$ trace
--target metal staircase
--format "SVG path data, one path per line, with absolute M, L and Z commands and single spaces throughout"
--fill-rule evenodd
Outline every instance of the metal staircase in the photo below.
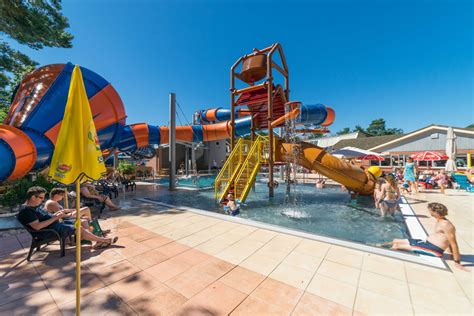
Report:
M 223 201 L 229 192 L 233 193 L 233 184 L 234 180 L 243 164 L 252 145 L 252 141 L 240 138 L 220 171 L 217 176 L 215 180 L 215 192 L 214 196 L 216 201 Z
M 261 164 L 267 162 L 269 156 L 268 137 L 258 136 L 253 143 L 249 141 L 240 139 L 236 146 L 229 157 L 215 182 L 215 197 L 219 202 L 223 201 L 228 193 L 232 193 L 235 199 L 244 202 L 247 197 L 249 192 L 255 181 L 260 168 Z M 244 150 L 248 148 L 248 152 Z

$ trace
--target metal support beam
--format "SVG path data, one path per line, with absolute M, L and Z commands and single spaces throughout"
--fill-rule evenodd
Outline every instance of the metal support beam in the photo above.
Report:
M 185 175 L 188 176 L 189 176 L 189 149 L 186 145 L 185 150 Z
M 169 109 L 170 121 L 169 136 L 170 134 L 169 141 L 169 155 L 170 167 L 169 186 L 169 190 L 176 190 L 176 97 L 175 93 L 170 93 L 169 98 Z

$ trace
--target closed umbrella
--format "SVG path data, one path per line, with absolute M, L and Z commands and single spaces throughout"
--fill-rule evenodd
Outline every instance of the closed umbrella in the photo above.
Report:
M 453 172 L 456 171 L 456 162 L 455 164 L 456 154 L 457 148 L 455 138 L 456 140 L 456 135 L 455 135 L 452 127 L 449 127 L 447 132 L 446 153 L 447 157 L 448 155 L 448 159 L 445 166 L 445 170 L 449 172 Z

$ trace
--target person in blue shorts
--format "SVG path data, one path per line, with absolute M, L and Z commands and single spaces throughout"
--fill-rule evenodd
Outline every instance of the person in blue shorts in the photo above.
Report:
M 452 254 L 456 267 L 463 270 L 468 270 L 461 263 L 461 257 L 456 238 L 456 231 L 455 227 L 446 217 L 448 213 L 448 210 L 445 205 L 433 202 L 428 204 L 428 209 L 432 217 L 436 219 L 435 232 L 427 236 L 426 240 L 418 239 L 395 239 L 391 242 L 380 245 L 383 246 L 391 246 L 391 249 L 411 251 L 418 254 L 437 257 L 443 257 L 445 250 L 449 249 Z

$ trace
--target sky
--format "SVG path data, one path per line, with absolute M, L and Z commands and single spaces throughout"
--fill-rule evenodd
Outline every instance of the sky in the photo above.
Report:
M 112 1 L 70 0 L 63 2 L 63 12 L 70 22 L 70 32 L 74 35 L 73 49 L 47 48 L 36 51 L 14 44 L 42 65 L 71 62 L 93 70 L 111 82 L 122 98 L 128 115 L 127 123 L 146 122 L 153 125 L 164 125 L 168 123 L 168 94 L 173 91 L 187 118 L 181 117 L 181 123 L 188 123 L 194 110 L 218 107 L 230 108 L 229 86 L 229 73 L 231 65 L 241 56 L 251 52 L 254 47 L 264 48 L 278 41 L 282 46 L 288 63 L 290 78 L 290 99 L 309 104 L 321 103 L 334 107 L 337 118 L 329 130 L 336 132 L 344 127 L 367 126 L 373 119 L 384 118 L 388 127 L 402 128 L 406 133 L 433 123 L 461 127 L 474 123 L 473 88 L 473 3 L 469 1 L 344 1 L 340 0 L 324 1 L 160 1 L 156 0 Z

